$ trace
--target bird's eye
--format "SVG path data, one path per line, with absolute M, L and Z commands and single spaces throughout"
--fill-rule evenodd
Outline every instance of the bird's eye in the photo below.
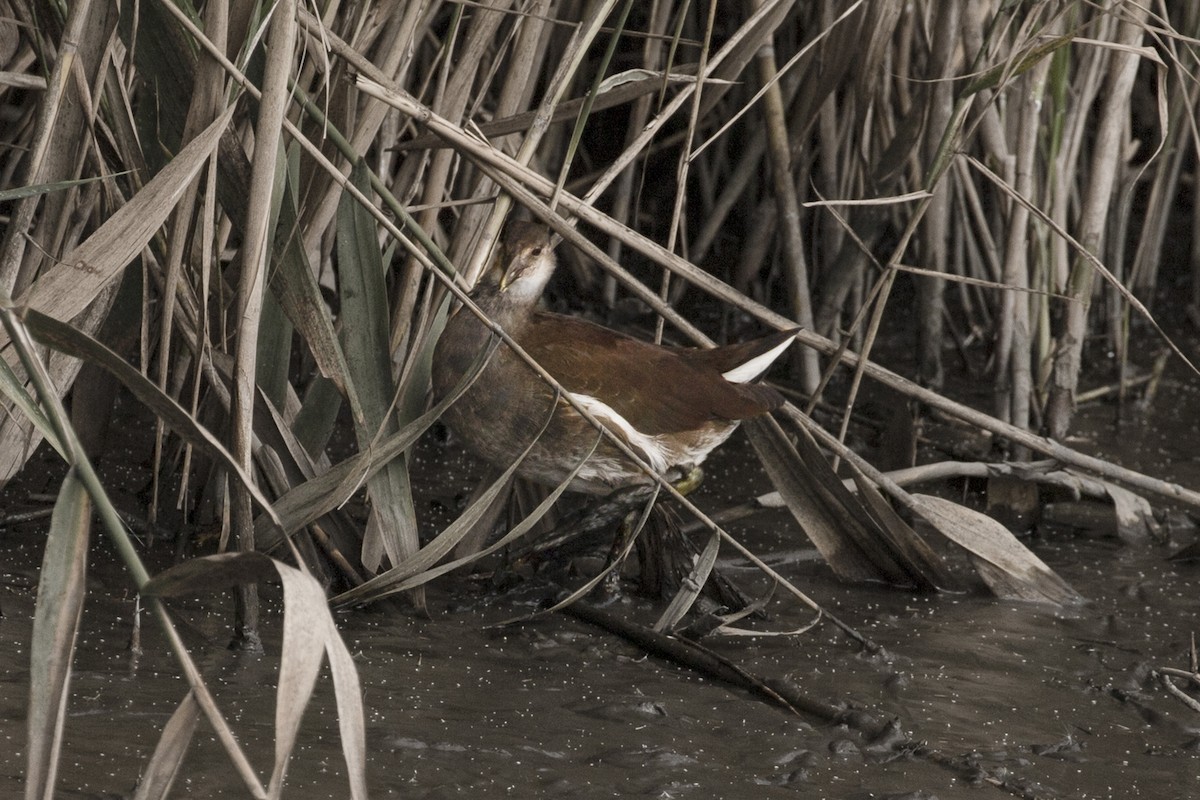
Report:
M 536 258 L 540 256 L 543 252 L 543 248 L 539 246 L 534 248 L 531 252 L 532 252 L 532 256 Z

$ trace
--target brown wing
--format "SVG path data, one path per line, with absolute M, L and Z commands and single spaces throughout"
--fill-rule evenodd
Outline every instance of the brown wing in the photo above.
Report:
M 731 420 L 754 416 L 776 408 L 783 399 L 774 389 L 756 384 L 732 384 L 720 375 L 742 362 L 728 363 L 733 356 L 748 358 L 779 343 L 756 348 L 747 343 L 730 347 L 739 348 L 737 353 L 723 355 L 720 351 L 656 346 L 574 317 L 536 312 L 518 334 L 518 341 L 540 364 L 571 392 L 590 395 L 609 405 L 642 432 L 651 435 L 695 429 L 712 420 Z

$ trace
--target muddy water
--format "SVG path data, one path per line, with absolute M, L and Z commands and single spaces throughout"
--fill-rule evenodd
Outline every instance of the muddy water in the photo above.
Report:
M 567 797 L 576 798 L 941 797 L 1191 798 L 1200 795 L 1200 716 L 1167 695 L 1149 676 L 1153 667 L 1186 667 L 1190 635 L 1200 627 L 1200 564 L 1167 563 L 1162 549 L 1131 550 L 1111 540 L 1065 532 L 1033 538 L 1031 546 L 1091 602 L 1068 610 L 993 601 L 981 593 L 929 597 L 834 582 L 786 517 L 766 513 L 732 528 L 786 575 L 883 649 L 868 656 L 830 625 L 795 638 L 717 641 L 712 646 L 752 673 L 787 679 L 815 699 L 861 707 L 882 720 L 893 718 L 923 748 L 907 756 L 881 756 L 845 729 L 796 716 L 656 659 L 575 619 L 557 614 L 506 628 L 494 624 L 534 610 L 543 593 L 533 586 L 496 597 L 462 580 L 431 592 L 432 623 L 374 608 L 343 615 L 339 622 L 360 670 L 367 712 L 370 788 L 374 797 Z M 62 798 L 126 797 L 185 687 L 151 622 L 142 628 L 143 655 L 135 659 L 127 649 L 136 606 L 103 541 L 95 543 L 88 601 L 73 682 L 59 781 Z M 268 655 L 261 658 L 226 651 L 225 601 L 181 603 L 188 639 L 240 739 L 265 776 L 271 762 L 278 595 L 268 589 Z M 21 796 L 28 675 L 27 647 L 40 549 L 36 525 L 0 531 L 0 638 L 0 798 Z M 332 692 L 323 685 L 306 719 L 285 797 L 346 797 Z M 242 797 L 246 794 L 206 728 L 202 727 L 177 784 L 176 796 Z M 758 481 L 734 447 L 716 463 L 703 496 L 711 508 L 757 488 Z M 1185 439 L 1167 437 L 1152 444 L 1126 439 L 1129 461 L 1149 456 L 1172 463 L 1173 479 L 1200 486 L 1200 467 L 1182 455 Z M 778 602 L 768 625 L 781 630 L 803 624 L 809 614 Z M 615 610 L 650 623 L 657 608 L 643 599 L 624 599 Z M 728 560 L 723 567 L 754 589 L 762 585 L 747 565 Z

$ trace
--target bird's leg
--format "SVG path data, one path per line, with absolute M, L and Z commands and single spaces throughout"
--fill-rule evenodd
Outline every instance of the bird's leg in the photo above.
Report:
M 598 602 L 605 604 L 612 602 L 619 597 L 622 563 L 627 555 L 627 550 L 640 529 L 639 522 L 646 517 L 645 509 L 628 511 L 618 526 L 604 564 L 602 571 L 607 571 L 605 577 L 593 590 L 594 599 Z
M 621 564 L 612 565 L 624 557 L 631 544 L 631 538 L 637 534 L 639 519 L 644 515 L 642 510 L 630 510 L 619 525 L 605 562 L 604 569 L 612 568 L 605 578 L 596 588 L 596 593 L 604 602 L 610 602 L 619 595 L 619 585 L 621 573 Z M 703 470 L 697 466 L 690 466 L 686 474 L 672 482 L 672 486 L 682 495 L 686 496 L 696 489 L 703 480 Z M 654 548 L 643 548 L 639 546 L 640 564 L 643 573 L 658 573 L 662 571 L 663 558 L 655 558 L 653 566 L 643 552 Z M 663 576 L 644 574 L 641 582 L 643 586 L 661 585 Z M 660 511 L 656 507 L 651 513 Z

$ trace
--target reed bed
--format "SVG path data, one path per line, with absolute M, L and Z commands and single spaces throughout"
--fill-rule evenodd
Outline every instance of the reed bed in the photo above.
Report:
M 164 797 L 201 716 L 216 730 L 253 797 L 279 796 L 307 692 L 326 653 L 339 697 L 352 797 L 365 796 L 361 708 L 355 675 L 327 608 L 401 594 L 422 610 L 424 583 L 480 556 L 446 560 L 500 492 L 504 475 L 433 539 L 422 541 L 407 454 L 446 406 L 427 401 L 432 347 L 445 320 L 485 268 L 504 220 L 515 211 L 548 221 L 569 243 L 575 304 L 605 315 L 635 306 L 655 312 L 658 337 L 703 345 L 753 326 L 804 326 L 788 379 L 799 405 L 750 433 L 784 499 L 839 575 L 939 587 L 956 580 L 894 509 L 913 513 L 968 550 L 996 593 L 1070 602 L 1074 592 L 975 511 L 907 491 L 844 445 L 864 377 L 986 435 L 993 458 L 1021 463 L 1039 454 L 1075 471 L 1034 475 L 1110 496 L 1132 528 L 1154 526 L 1142 494 L 1200 506 L 1200 494 L 1064 447 L 1082 389 L 1113 383 L 1122 414 L 1154 380 L 1160 351 L 1188 363 L 1153 314 L 1200 317 L 1200 300 L 1164 291 L 1169 280 L 1200 269 L 1200 204 L 1195 203 L 1200 5 L 1192 2 L 789 0 L 722 3 L 513 0 L 277 4 L 0 0 L 0 211 L 6 220 L 0 262 L 1 485 L 19 476 L 43 440 L 69 465 L 49 529 L 38 603 L 27 797 L 51 797 L 93 511 L 165 631 L 191 687 L 147 767 L 138 797 Z M 259 647 L 256 581 L 282 579 L 288 608 L 280 682 L 280 748 L 267 786 L 246 759 L 174 629 L 167 597 L 236 586 L 235 639 Z M 166 507 L 182 512 L 178 539 L 215 527 L 218 552 L 152 576 L 91 464 L 120 455 L 104 432 L 117 384 L 157 420 L 145 524 L 153 531 Z M 304 653 L 286 638 L 308 619 L 320 619 L 321 645 Z M 841 486 L 824 458 L 831 451 L 860 479 L 858 498 Z M 892 363 L 876 354 L 880 333 L 912 342 Z M 988 385 L 990 398 L 956 395 L 950 374 Z M 527 535 L 549 501 L 488 550 Z M 682 594 L 660 624 L 669 629 L 691 605 Z M 711 545 L 741 546 L 705 517 Z M 369 518 L 352 519 L 344 502 L 366 495 Z M 818 606 L 772 571 L 796 600 Z

